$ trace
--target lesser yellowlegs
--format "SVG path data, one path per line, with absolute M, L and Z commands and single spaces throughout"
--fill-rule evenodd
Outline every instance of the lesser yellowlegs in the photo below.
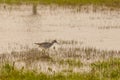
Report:
M 51 42 L 46 42 L 40 43 L 36 43 L 34 44 L 39 45 L 39 47 L 46 49 L 49 49 L 54 43 L 58 43 L 56 42 L 58 41 L 54 40 Z

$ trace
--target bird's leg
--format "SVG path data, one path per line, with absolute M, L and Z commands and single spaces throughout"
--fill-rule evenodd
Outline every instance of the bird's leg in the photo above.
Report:
M 43 48 L 42 50 L 42 55 L 44 55 L 45 54 L 45 50 Z
M 45 50 L 46 49 L 42 49 L 42 55 L 45 56 L 43 55 L 48 56 L 49 56 L 49 52 L 48 54 L 49 50 L 48 52 L 49 49 Z
M 53 48 L 55 51 L 55 46 Z
M 49 56 L 49 47 L 47 50 L 47 56 Z

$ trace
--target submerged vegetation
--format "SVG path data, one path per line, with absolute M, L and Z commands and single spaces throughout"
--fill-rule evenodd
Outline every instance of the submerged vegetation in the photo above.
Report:
M 95 5 L 104 6 L 102 5 L 106 6 L 115 7 L 120 7 L 120 0 L 0 0 L 0 3 L 16 4 L 30 3 L 34 3 L 45 4 L 52 4 L 65 5 L 74 5 L 72 6 L 80 5 L 78 6 L 83 5 L 92 5 L 90 4 Z

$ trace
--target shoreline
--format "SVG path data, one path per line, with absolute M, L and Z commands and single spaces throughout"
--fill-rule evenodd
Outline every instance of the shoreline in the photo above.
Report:
M 102 0 L 96 0 L 98 1 L 94 0 L 93 1 L 87 0 L 73 0 L 75 1 L 69 0 L 50 0 L 52 1 L 46 0 L 42 0 L 44 1 L 38 0 L 33 0 L 35 1 L 29 0 L 21 0 L 23 1 L 19 0 L 4 0 L 6 1 L 3 0 L 1 2 L 0 0 L 0 4 L 16 5 L 32 5 L 30 4 L 38 5 L 42 5 L 49 6 L 54 5 L 66 7 L 66 6 L 69 7 L 79 7 L 92 5 L 96 7 L 100 7 L 98 6 L 103 7 L 104 6 L 108 8 L 115 9 L 113 8 L 118 9 L 120 9 L 120 1 L 118 0 L 104 0 L 106 1 Z

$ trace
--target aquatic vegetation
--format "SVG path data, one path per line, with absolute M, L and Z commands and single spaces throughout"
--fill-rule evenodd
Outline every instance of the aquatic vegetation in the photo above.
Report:
M 100 79 L 105 80 L 107 79 L 112 80 L 118 80 L 120 77 L 119 73 L 120 69 L 119 71 L 120 67 L 119 69 L 120 66 L 119 59 L 116 59 L 112 60 L 112 64 L 110 59 L 110 61 L 93 63 L 92 66 L 92 71 L 88 73 L 75 73 L 71 71 L 68 72 L 70 73 L 65 74 L 64 72 L 60 72 L 53 74 L 41 73 L 43 72 L 37 73 L 36 71 L 32 70 L 24 70 L 24 68 L 20 69 L 15 68 L 14 65 L 8 64 L 4 64 L 0 70 L 0 79 L 3 80 L 29 80 L 29 79 L 32 80 L 102 80 Z M 113 67 L 113 62 L 114 64 L 116 67 Z M 108 67 L 105 66 L 107 65 Z M 99 67 L 100 66 L 102 67 Z
M 98 74 L 100 74 L 101 78 L 102 78 L 105 79 L 103 78 L 108 79 L 112 79 L 110 80 L 114 79 L 112 80 L 116 79 L 116 80 L 120 79 L 120 58 L 111 58 L 113 59 L 109 59 L 101 62 L 99 61 L 91 64 L 92 68 L 92 71 Z
M 58 73 L 50 75 L 50 74 L 41 73 L 37 73 L 34 71 L 28 71 L 30 70 L 26 71 L 22 69 L 19 70 L 15 68 L 13 70 L 13 66 L 9 64 L 5 64 L 0 71 L 0 79 L 3 80 L 24 80 L 22 79 L 27 80 L 85 80 L 83 79 L 90 80 L 94 80 L 92 79 L 97 80 L 99 80 L 97 76 L 92 74 L 86 73 L 87 74 L 73 73 L 73 72 L 66 75 L 63 73 Z
M 70 59 L 66 59 L 64 60 L 60 60 L 58 63 L 62 65 L 68 65 L 74 67 L 78 67 L 82 66 L 82 62 L 81 64 L 80 60 Z
M 29 3 L 27 4 L 32 3 L 45 4 L 52 4 L 65 5 L 70 5 L 74 6 L 79 5 L 77 6 L 84 5 L 91 5 L 91 4 L 95 5 L 104 6 L 102 5 L 113 7 L 118 7 L 119 9 L 120 5 L 120 0 L 0 0 L 0 3 L 16 4 L 18 4 Z
M 63 40 L 59 40 L 59 43 L 62 44 L 72 44 L 73 45 L 78 44 L 78 41 L 72 40 L 66 40 L 68 41 Z
M 81 79 L 82 80 L 107 80 L 105 79 L 113 80 L 120 79 L 120 58 L 119 60 L 120 55 L 120 51 L 112 50 L 102 50 L 90 47 L 82 47 L 77 46 L 73 47 L 70 46 L 66 47 L 62 47 L 62 46 L 52 50 L 53 49 L 43 51 L 38 48 L 29 48 L 27 45 L 27 48 L 25 47 L 26 50 L 20 51 L 16 51 L 14 50 L 10 53 L 6 53 L 0 54 L 0 79 L 3 80 L 16 80 L 16 78 L 19 80 L 30 80 L 28 79 L 37 80 L 77 80 Z M 60 41 L 59 40 L 60 44 L 64 44 L 71 45 L 77 44 L 80 42 L 70 41 Z M 84 67 L 88 67 L 91 69 L 88 69 Z M 86 69 L 88 70 L 86 72 L 85 68 Z
M 1 63 L 0 70 L 0 79 L 3 80 L 24 80 L 30 80 L 28 79 L 37 80 L 77 80 L 81 79 L 82 80 L 86 79 L 87 80 L 102 80 L 100 79 L 107 80 L 105 79 L 114 80 L 119 79 L 120 77 L 119 73 L 120 69 L 120 58 L 119 60 L 120 55 L 120 51 L 115 51 L 111 50 L 111 51 L 104 50 L 100 50 L 95 48 L 85 47 L 73 47 L 69 48 L 60 48 L 57 50 L 50 50 L 43 52 L 40 50 L 36 48 L 27 49 L 24 51 L 13 51 L 9 54 L 0 54 L 0 65 Z M 89 66 L 91 70 L 89 70 L 88 72 L 84 72 L 86 71 L 84 69 L 83 72 L 80 71 L 82 67 L 85 69 L 86 66 Z M 26 64 L 24 65 L 20 64 L 22 63 Z M 76 72 L 77 69 L 78 72 Z M 117 58 L 116 56 L 117 54 Z M 76 67 L 76 70 L 75 69 Z

